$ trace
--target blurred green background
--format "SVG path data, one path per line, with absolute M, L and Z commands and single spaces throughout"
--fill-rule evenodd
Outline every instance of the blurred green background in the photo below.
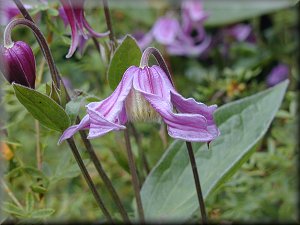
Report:
M 272 221 L 291 222 L 298 222 L 298 184 L 297 163 L 298 153 L 296 149 L 297 141 L 297 94 L 299 47 L 299 2 L 295 5 L 290 3 L 276 8 L 276 0 L 273 9 L 262 11 L 263 7 L 255 1 L 230 1 L 226 4 L 217 4 L 218 0 L 208 4 L 204 3 L 204 9 L 211 13 L 210 18 L 205 25 L 206 32 L 213 37 L 220 35 L 219 31 L 233 24 L 240 23 L 249 24 L 256 39 L 255 44 L 243 41 L 223 40 L 211 48 L 205 57 L 182 57 L 168 55 L 164 47 L 157 43 L 153 44 L 162 51 L 172 73 L 177 89 L 183 96 L 192 97 L 202 102 L 221 105 L 256 93 L 267 88 L 266 77 L 279 62 L 289 66 L 289 74 L 290 84 L 281 108 L 267 133 L 260 142 L 256 151 L 235 175 L 211 195 L 206 202 L 209 217 L 213 222 L 230 221 L 247 222 L 251 221 L 268 222 Z M 59 134 L 40 125 L 33 118 L 17 100 L 11 87 L 1 75 L 1 153 L 1 168 L 3 175 L 1 179 L 7 186 L 23 207 L 35 211 L 46 208 L 45 215 L 34 217 L 41 220 L 68 221 L 104 220 L 66 144 L 57 145 Z M 44 8 L 38 7 L 31 11 L 48 40 L 56 63 L 63 77 L 70 80 L 74 97 L 79 99 L 87 93 L 91 94 L 100 99 L 106 98 L 112 91 L 109 87 L 106 77 L 107 62 L 103 62 L 91 39 L 87 42 L 83 55 L 77 52 L 70 60 L 65 58 L 70 43 L 69 28 L 66 30 L 57 12 L 58 2 L 53 1 Z M 121 39 L 126 33 L 133 34 L 138 30 L 147 32 L 158 17 L 170 9 L 179 14 L 180 3 L 176 2 L 148 1 L 125 1 L 121 3 L 112 0 L 110 9 L 116 36 Z M 133 215 L 133 192 L 125 153 L 123 136 L 117 132 L 92 140 L 96 151 L 128 211 Z M 142 138 L 142 146 L 146 153 L 152 169 L 172 139 L 168 137 L 165 141 L 158 133 L 160 125 L 136 124 L 136 128 Z M 44 84 L 50 81 L 50 74 L 36 41 L 28 29 L 18 28 L 13 31 L 13 40 L 23 40 L 30 44 L 36 56 L 38 90 L 45 90 Z M 33 213 L 23 214 L 19 211 L 6 189 L 1 194 L 2 209 L 0 223 L 12 218 L 25 222 L 34 219 Z M 98 31 L 104 31 L 106 27 L 102 7 L 92 1 L 86 3 L 85 14 L 92 27 Z M 91 164 L 78 138 L 78 144 L 92 177 L 110 210 L 116 211 L 95 169 Z M 42 151 L 42 170 L 37 169 L 36 148 Z M 138 157 L 136 141 L 132 140 L 133 149 L 136 153 L 138 168 L 143 165 Z M 221 56 L 225 41 L 230 44 L 227 57 Z M 84 115 L 86 101 L 81 101 L 80 115 Z M 266 2 L 264 7 L 270 8 L 271 1 L 261 1 Z M 107 39 L 98 39 L 104 46 Z M 227 10 L 234 9 L 239 13 L 234 14 Z M 231 15 L 230 20 L 226 21 L 226 17 Z M 258 6 L 251 8 L 256 2 Z

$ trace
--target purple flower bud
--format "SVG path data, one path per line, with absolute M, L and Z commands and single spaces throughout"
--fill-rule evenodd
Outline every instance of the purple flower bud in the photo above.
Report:
M 21 41 L 16 41 L 12 46 L 6 47 L 0 44 L 0 70 L 4 76 L 10 83 L 14 82 L 31 88 L 35 88 L 36 71 L 35 68 L 35 58 L 31 49 L 26 43 Z
M 277 66 L 273 68 L 267 77 L 267 78 L 266 82 L 269 87 L 275 86 L 275 85 L 288 78 L 289 72 L 289 67 L 287 65 L 283 64 L 278 64 Z

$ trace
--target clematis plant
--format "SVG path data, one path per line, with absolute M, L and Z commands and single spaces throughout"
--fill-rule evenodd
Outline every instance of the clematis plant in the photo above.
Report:
M 170 78 L 162 68 L 158 66 L 148 66 L 144 59 L 152 48 L 147 48 L 144 52 L 140 67 L 134 66 L 129 67 L 124 74 L 121 81 L 111 96 L 99 102 L 90 103 L 86 106 L 87 110 L 87 114 L 78 125 L 72 126 L 65 130 L 59 141 L 60 142 L 71 137 L 78 131 L 84 129 L 89 129 L 89 133 L 88 138 L 97 138 L 111 131 L 116 131 L 126 129 L 125 125 L 127 121 L 137 122 L 136 121 L 158 122 L 162 119 L 167 124 L 168 134 L 173 138 L 196 142 L 209 142 L 215 139 L 219 135 L 219 131 L 214 122 L 213 114 L 217 107 L 216 105 L 208 106 L 202 103 L 197 102 L 191 98 L 187 99 L 181 96 L 175 89 Z M 179 112 L 174 112 L 175 107 Z
M 175 90 L 171 77 L 159 51 L 154 48 L 147 48 L 142 55 L 140 66 L 131 66 L 125 72 L 119 84 L 111 96 L 99 102 L 90 103 L 86 106 L 87 110 L 87 114 L 78 125 L 72 126 L 65 130 L 58 143 L 70 138 L 78 131 L 85 129 L 89 129 L 89 133 L 88 138 L 97 138 L 111 131 L 117 131 L 126 129 L 126 125 L 127 121 L 137 122 L 135 121 L 157 122 L 162 120 L 167 124 L 168 134 L 175 139 L 186 140 L 194 178 L 203 223 L 206 223 L 206 215 L 204 202 L 197 168 L 192 146 L 190 142 L 209 142 L 215 139 L 220 133 L 214 121 L 213 114 L 217 107 L 216 105 L 208 106 L 202 103 L 197 102 L 191 98 L 187 99 L 183 97 Z M 132 181 L 135 193 L 139 218 L 144 221 L 143 207 L 140 195 L 140 188 L 128 134 L 125 130 L 126 147 L 130 169 L 132 176 Z M 155 56 L 158 62 L 164 62 L 157 66 L 148 66 L 148 61 L 151 54 Z
M 84 5 L 85 1 L 83 0 L 60 0 L 62 7 L 59 11 L 61 17 L 65 25 L 70 25 L 71 29 L 71 36 L 72 40 L 70 48 L 68 53 L 65 58 L 71 58 L 74 53 L 78 47 L 79 47 L 81 51 L 86 40 L 91 37 L 101 38 L 106 36 L 110 33 L 109 32 L 99 33 L 93 30 L 91 26 L 89 24 L 84 15 Z

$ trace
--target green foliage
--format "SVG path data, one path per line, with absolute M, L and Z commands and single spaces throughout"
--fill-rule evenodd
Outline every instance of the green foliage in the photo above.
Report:
M 130 37 L 128 34 L 120 45 L 116 50 L 111 60 L 108 71 L 108 74 L 107 74 L 110 87 L 113 89 L 115 89 L 121 80 L 124 73 L 129 67 L 134 65 L 137 66 L 139 65 L 142 53 L 134 38 Z
M 247 0 L 242 0 L 238 1 L 234 0 L 227 1 L 217 0 L 213 0 L 211 1 L 204 1 L 204 8 L 210 15 L 208 19 L 205 23 L 208 26 L 219 26 L 233 23 L 237 22 L 262 15 L 278 10 L 283 9 L 295 5 L 299 0 L 279 0 L 272 1 L 272 3 L 268 0 L 255 1 Z
M 232 117 L 231 110 L 237 110 L 231 102 L 257 93 L 266 89 L 266 76 L 277 63 L 285 63 L 292 69 L 289 75 L 290 83 L 283 103 L 269 129 L 255 146 L 240 153 L 245 156 L 241 162 L 230 169 L 216 174 L 208 163 L 220 153 L 220 163 L 230 157 L 242 143 L 237 143 L 241 139 L 242 131 L 231 139 L 230 147 L 236 143 L 235 147 L 218 150 L 223 134 L 235 132 L 241 127 L 238 122 L 230 131 L 222 129 L 222 136 L 211 145 L 208 151 L 206 146 L 194 145 L 199 163 L 200 177 L 207 195 L 205 201 L 209 220 L 216 223 L 238 222 L 297 222 L 297 156 L 296 147 L 297 109 L 296 86 L 299 74 L 297 58 L 299 43 L 297 30 L 298 12 L 293 0 L 273 1 L 210 1 L 203 1 L 210 15 L 204 31 L 218 42 L 202 57 L 196 58 L 169 56 L 164 46 L 154 42 L 154 46 L 161 50 L 171 72 L 178 91 L 187 97 L 192 97 L 206 104 L 228 105 L 216 119 L 223 124 L 240 119 Z M 20 103 L 12 87 L 0 76 L 1 95 L 0 108 L 0 172 L 19 204 L 8 195 L 6 191 L 0 192 L 0 222 L 29 223 L 50 223 L 58 221 L 76 221 L 80 222 L 93 221 L 104 222 L 105 219 L 99 210 L 66 143 L 56 146 L 60 133 L 41 126 Z M 99 53 L 92 40 L 88 38 L 82 53 L 78 50 L 70 60 L 65 58 L 71 43 L 69 26 L 65 27 L 58 13 L 59 1 L 48 1 L 48 3 L 35 6 L 29 11 L 46 37 L 57 67 L 63 77 L 70 80 L 72 86 L 68 90 L 72 100 L 67 104 L 65 91 L 54 90 L 51 96 L 63 106 L 56 110 L 65 109 L 67 116 L 60 117 L 59 121 L 69 124 L 68 116 L 73 124 L 77 115 L 82 118 L 86 112 L 84 105 L 90 102 L 100 101 L 107 97 L 118 84 L 126 68 L 119 72 L 111 67 L 115 74 L 107 77 L 108 64 L 107 59 L 109 38 L 97 38 L 102 48 Z M 172 144 L 173 140 L 167 136 L 165 128 L 153 123 L 134 123 L 140 139 L 139 145 L 133 136 L 131 142 L 142 185 L 147 174 L 141 158 L 140 149 L 145 153 L 150 168 L 157 172 L 157 164 L 163 155 L 170 155 L 172 146 L 178 148 L 178 161 L 172 160 L 172 170 L 181 169 L 184 163 L 188 179 L 187 188 L 180 186 L 174 201 L 189 195 L 195 197 L 194 184 L 191 179 L 190 168 L 184 143 L 177 141 Z M 181 3 L 172 1 L 149 1 L 145 0 L 128 2 L 118 1 L 109 1 L 113 30 L 119 40 L 127 33 L 137 34 L 141 32 L 149 32 L 154 22 L 167 11 L 172 10 L 176 18 L 180 17 L 178 9 Z M 130 216 L 134 218 L 134 197 L 125 149 L 123 133 L 113 132 L 100 138 L 91 140 L 96 152 Z M 36 91 L 46 94 L 46 83 L 51 84 L 51 77 L 39 46 L 30 30 L 21 28 L 14 29 L 13 40 L 24 40 L 32 46 L 36 58 L 37 74 Z M 121 218 L 103 183 L 89 159 L 79 135 L 74 135 L 75 141 L 94 182 L 114 218 Z M 228 27 L 223 24 L 242 22 L 250 26 L 256 38 L 254 42 L 225 39 L 220 31 Z M 106 30 L 103 9 L 93 1 L 86 1 L 84 13 L 92 27 L 99 32 Z M 127 37 L 127 44 L 122 44 L 126 50 L 119 52 L 117 66 L 126 63 L 138 65 L 141 53 L 134 40 Z M 244 124 L 257 123 L 248 128 L 249 134 L 254 135 L 254 126 L 267 127 L 266 121 L 259 123 L 263 119 L 252 115 L 259 113 L 255 104 L 247 107 L 239 114 L 250 119 Z M 192 207 L 190 211 L 183 205 L 188 212 L 183 218 L 189 218 L 189 222 L 199 222 L 200 217 L 195 200 L 187 198 L 187 203 Z M 9 160 L 2 158 L 2 143 L 13 153 Z M 165 203 L 159 205 L 160 198 L 153 210 L 161 210 L 160 215 L 168 209 Z M 173 196 L 168 188 L 161 188 L 160 195 Z M 272 98 L 265 106 L 273 105 L 263 110 L 270 110 L 275 107 Z M 221 182 L 211 183 L 210 188 L 206 181 L 213 178 Z M 56 108 L 57 104 L 52 99 L 47 107 Z M 41 152 L 41 165 L 37 161 L 37 149 Z M 171 180 L 172 176 L 162 177 L 162 182 Z M 264 102 L 268 97 L 260 95 L 259 102 Z M 134 49 L 135 56 L 126 56 L 132 51 L 129 46 Z M 224 56 L 224 50 L 226 46 L 230 47 Z M 269 121 L 272 115 L 264 115 Z M 112 89 L 106 82 L 112 82 Z M 47 96 L 52 92 L 49 86 Z M 222 164 L 218 163 L 216 168 L 221 168 Z M 170 183 L 161 183 L 161 187 Z M 164 154 L 165 148 L 170 150 Z M 257 137 L 263 134 L 258 132 Z
M 32 89 L 17 84 L 13 84 L 13 85 L 17 98 L 32 115 L 36 119 L 47 128 L 62 132 L 70 125 L 70 120 L 68 116 L 62 108 L 62 107 L 58 105 L 55 101 L 48 97 Z
M 257 142 L 266 132 L 277 111 L 281 104 L 288 82 L 286 81 L 276 87 L 238 101 L 230 103 L 219 108 L 214 115 L 221 132 L 221 136 L 211 143 L 211 150 L 206 150 L 205 144 L 194 143 L 195 155 L 202 185 L 203 197 L 207 197 L 211 191 L 219 187 L 226 180 L 239 169 L 243 162 L 247 160 L 253 152 L 253 147 Z M 146 218 L 153 220 L 185 220 L 189 219 L 198 207 L 196 192 L 193 182 L 194 182 L 188 158 L 187 156 L 185 143 L 181 141 L 175 141 L 167 150 L 146 180 L 144 184 L 141 192 Z

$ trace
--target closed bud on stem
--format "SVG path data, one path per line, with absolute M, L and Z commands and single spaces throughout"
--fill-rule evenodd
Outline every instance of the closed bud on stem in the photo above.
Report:
M 36 71 L 35 58 L 33 53 L 29 45 L 21 41 L 14 42 L 9 45 L 0 45 L 0 70 L 4 76 L 10 83 L 14 82 L 34 89 L 35 87 Z

